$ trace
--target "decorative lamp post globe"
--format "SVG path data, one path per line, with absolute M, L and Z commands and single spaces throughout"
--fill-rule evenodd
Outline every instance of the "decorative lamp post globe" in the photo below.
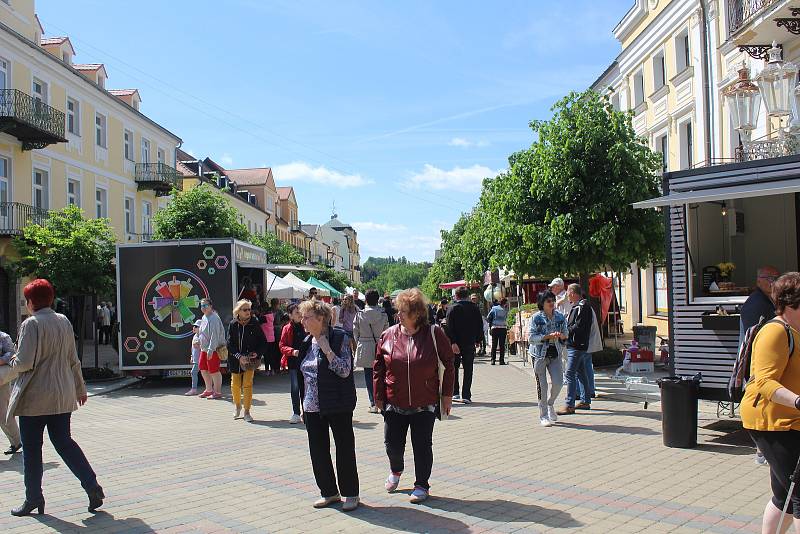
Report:
M 773 42 L 772 47 L 769 51 L 769 59 L 768 64 L 755 79 L 761 93 L 768 116 L 782 117 L 790 115 L 793 104 L 795 87 L 797 83 L 798 72 L 797 67 L 794 63 L 782 61 L 782 50 L 777 47 L 777 43 Z
M 756 127 L 761 104 L 761 95 L 758 88 L 749 78 L 749 70 L 744 62 L 738 72 L 738 79 L 730 88 L 725 91 L 724 96 L 731 118 L 734 129 L 739 132 L 744 143 L 750 141 L 752 132 Z

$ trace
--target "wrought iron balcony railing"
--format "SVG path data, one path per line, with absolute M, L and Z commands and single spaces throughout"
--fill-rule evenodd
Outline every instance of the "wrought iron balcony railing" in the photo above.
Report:
M 173 188 L 177 187 L 180 175 L 176 169 L 164 163 L 137 163 L 135 167 L 135 180 L 138 185 L 138 190 L 154 190 L 157 196 L 162 196 L 169 195 Z
M 22 235 L 24 228 L 32 224 L 43 224 L 49 216 L 48 210 L 37 208 L 33 206 L 25 204 L 13 202 L 2 202 L 0 205 L 0 235 Z
M 65 137 L 65 117 L 64 113 L 29 95 L 16 89 L 0 89 L 0 131 L 11 134 L 22 142 L 22 150 L 28 150 L 45 147 L 50 144 L 68 141 Z
M 779 0 L 727 0 L 727 13 L 729 37 L 733 36 L 749 23 L 752 19 L 765 9 Z

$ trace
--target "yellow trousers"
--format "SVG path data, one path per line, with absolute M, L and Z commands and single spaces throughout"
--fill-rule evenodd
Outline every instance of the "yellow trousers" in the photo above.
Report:
M 249 411 L 252 403 L 252 397 L 254 376 L 255 370 L 250 370 L 240 373 L 231 373 L 231 386 L 234 403 L 236 406 L 240 406 L 242 402 L 242 392 L 243 394 L 244 411 Z

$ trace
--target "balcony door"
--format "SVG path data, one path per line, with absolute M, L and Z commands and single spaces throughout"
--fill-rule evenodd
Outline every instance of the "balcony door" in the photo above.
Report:
M 9 64 L 7 60 L 0 58 L 0 87 L 3 91 L 0 92 L 0 115 L 4 116 L 8 116 L 11 114 L 13 102 L 13 97 L 4 91 L 6 88 L 10 88 L 9 71 Z
M 35 110 L 37 115 L 41 116 L 45 109 L 45 106 L 48 100 L 48 89 L 46 83 L 34 77 L 32 85 L 32 91 L 35 104 Z
M 0 157 L 0 229 L 10 229 L 10 221 L 9 219 L 10 211 L 8 203 L 10 202 L 10 188 L 9 165 L 9 159 Z

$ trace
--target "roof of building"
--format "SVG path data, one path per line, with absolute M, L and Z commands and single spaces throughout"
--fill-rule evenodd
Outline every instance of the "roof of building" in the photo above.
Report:
M 226 175 L 240 185 L 264 185 L 269 183 L 271 171 L 271 168 L 267 167 L 261 168 L 235 169 L 226 169 Z
M 190 162 L 198 161 L 198 159 L 180 148 L 176 148 L 176 160 L 178 161 L 187 162 L 192 161 Z
M 73 64 L 72 67 L 77 70 L 82 71 L 96 71 L 101 68 L 105 69 L 103 64 L 98 64 L 93 63 L 89 64 Z
M 209 157 L 207 157 L 203 160 L 203 164 L 212 169 L 211 170 L 220 174 L 227 175 L 226 169 L 217 163 Z
M 181 175 L 185 177 L 197 177 L 197 174 L 191 169 L 179 160 L 176 163 L 176 168 Z
M 293 191 L 293 187 L 289 186 L 287 187 L 277 187 L 277 190 L 279 197 L 280 200 L 288 200 L 291 195 L 292 195 Z
M 315 224 L 301 224 L 301 230 L 309 235 L 314 235 L 318 232 L 319 225 Z
M 113 95 L 116 96 L 129 96 L 138 93 L 138 89 L 109 89 L 108 92 Z
M 323 225 L 336 229 L 341 229 L 348 228 L 352 229 L 352 226 L 348 224 L 342 222 L 337 218 L 338 216 L 334 214 L 329 221 Z
M 40 38 L 40 45 L 44 46 L 48 45 L 57 44 L 61 44 L 69 39 L 67 38 L 69 37 L 64 36 L 60 37 L 56 37 L 44 38 L 45 37 Z

